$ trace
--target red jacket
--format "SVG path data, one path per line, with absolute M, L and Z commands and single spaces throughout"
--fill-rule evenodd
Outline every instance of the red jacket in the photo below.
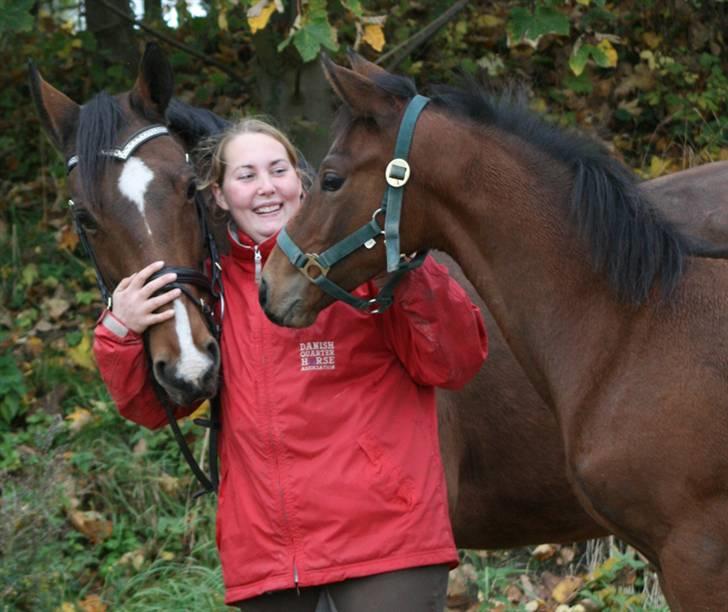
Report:
M 441 266 L 429 257 L 421 268 L 408 274 L 397 289 L 395 304 L 382 315 L 363 314 L 340 302 L 321 312 L 314 326 L 298 330 L 277 327 L 268 320 L 259 306 L 253 247 L 233 243 L 231 254 L 222 260 L 226 305 L 222 336 L 222 429 L 220 437 L 221 473 L 217 520 L 217 543 L 221 557 L 227 604 L 269 591 L 320 584 L 416 566 L 458 562 L 448 515 L 446 490 L 439 450 L 433 385 L 454 388 L 464 385 L 479 369 L 487 353 L 486 335 L 480 312 Z M 118 326 L 97 325 L 94 348 L 100 371 L 122 416 L 149 427 L 163 426 L 166 418 L 149 382 L 141 337 L 131 332 L 120 338 Z M 260 247 L 264 259 L 275 242 L 272 238 Z M 356 290 L 361 297 L 374 289 L 367 284 Z

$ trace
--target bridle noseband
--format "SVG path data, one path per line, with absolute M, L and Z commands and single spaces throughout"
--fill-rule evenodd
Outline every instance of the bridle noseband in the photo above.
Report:
M 410 260 L 400 252 L 400 223 L 403 193 L 411 173 L 407 160 L 417 120 L 430 99 L 417 94 L 408 104 L 401 122 L 395 146 L 394 157 L 386 167 L 385 174 L 387 185 L 380 207 L 372 214 L 371 221 L 321 253 L 304 253 L 293 241 L 284 227 L 278 235 L 277 244 L 291 262 L 308 280 L 333 297 L 361 310 L 374 314 L 383 312 L 393 303 L 395 287 L 405 273 L 421 265 L 427 254 L 426 250 Z M 331 267 L 361 247 L 372 249 L 380 236 L 384 236 L 387 261 L 387 272 L 391 273 L 388 281 L 375 297 L 370 299 L 359 298 L 327 278 Z M 379 215 L 384 215 L 384 228 L 378 221 Z
M 177 277 L 176 281 L 167 284 L 157 292 L 161 293 L 176 288 L 181 291 L 199 308 L 215 338 L 219 341 L 221 329 L 221 320 L 224 313 L 224 296 L 219 255 L 216 243 L 207 221 L 206 206 L 203 195 L 199 191 L 195 193 L 195 204 L 203 238 L 210 257 L 210 277 L 193 268 L 167 265 L 149 277 L 147 283 L 168 273 L 175 273 Z M 173 410 L 166 398 L 160 398 L 166 412 L 168 420 L 183 455 L 196 477 L 203 487 L 195 496 L 216 491 L 218 485 L 217 452 L 217 433 L 219 429 L 219 393 L 211 401 L 210 419 L 195 419 L 195 423 L 210 428 L 209 458 L 210 470 L 209 478 L 198 464 L 178 426 Z M 154 125 L 145 128 L 132 135 L 122 147 L 99 152 L 101 155 L 125 161 L 143 144 L 157 137 L 171 134 L 165 125 Z M 80 241 L 94 268 L 97 284 L 107 308 L 111 309 L 113 292 L 106 283 L 73 201 L 68 199 L 74 225 Z M 207 304 L 203 298 L 197 298 L 187 285 L 193 285 L 208 293 L 213 301 L 220 301 L 220 321 L 216 318 L 213 304 Z M 73 155 L 66 162 L 68 174 L 79 164 L 78 155 Z M 185 155 L 189 163 L 189 155 Z

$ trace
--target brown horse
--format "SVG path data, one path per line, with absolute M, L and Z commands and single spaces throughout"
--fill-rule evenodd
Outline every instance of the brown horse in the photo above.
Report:
M 668 603 L 678 610 L 723 610 L 728 604 L 728 499 L 726 493 L 728 421 L 728 353 L 719 331 L 728 325 L 728 262 L 688 256 L 697 248 L 661 218 L 637 187 L 635 177 L 596 143 L 545 124 L 510 98 L 450 89 L 436 91 L 414 129 L 410 101 L 420 102 L 410 81 L 387 74 L 369 75 L 325 62 L 330 81 L 345 105 L 332 147 L 320 167 L 320 178 L 309 194 L 305 212 L 290 221 L 287 234 L 309 265 L 276 249 L 265 267 L 260 299 L 271 319 L 290 326 L 307 326 L 333 299 L 314 284 L 322 274 L 348 291 L 385 269 L 385 250 L 401 242 L 391 261 L 429 246 L 444 250 L 456 259 L 487 304 L 527 376 L 555 413 L 563 439 L 568 478 L 582 504 L 599 524 L 641 550 L 657 567 Z M 384 220 L 388 245 L 379 240 L 326 267 L 318 255 L 377 215 L 386 180 L 395 190 L 407 184 L 400 222 Z M 409 153 L 396 136 L 403 116 L 413 139 Z M 407 163 L 390 162 L 395 145 Z M 278 243 L 295 255 L 283 238 Z
M 148 45 L 140 65 L 138 77 L 133 89 L 112 97 L 102 92 L 80 106 L 46 82 L 32 66 L 30 70 L 31 91 L 42 124 L 51 140 L 67 162 L 69 188 L 76 224 L 92 255 L 100 285 L 106 298 L 120 280 L 155 260 L 162 259 L 179 273 L 179 286 L 185 292 L 174 302 L 175 318 L 148 329 L 146 340 L 155 380 L 175 403 L 186 405 L 215 394 L 218 380 L 219 349 L 205 315 L 210 296 L 198 272 L 207 256 L 195 202 L 194 170 L 187 158 L 185 137 L 191 135 L 169 132 L 164 125 L 173 87 L 171 67 L 158 46 Z

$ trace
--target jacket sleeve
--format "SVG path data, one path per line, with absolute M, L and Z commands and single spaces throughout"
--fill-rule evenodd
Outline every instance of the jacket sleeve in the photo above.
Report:
M 157 429 L 168 423 L 166 413 L 158 398 L 150 378 L 142 337 L 128 328 L 109 311 L 105 311 L 96 326 L 93 349 L 96 361 L 102 378 L 121 415 L 125 418 L 151 429 Z M 175 415 L 178 419 L 191 413 L 195 407 L 175 407 Z
M 477 373 L 486 358 L 488 348 L 487 335 L 481 312 L 471 301 L 462 287 L 451 278 L 446 268 L 428 256 L 422 266 L 406 274 L 395 290 L 394 304 L 379 318 L 386 340 L 414 381 L 420 384 L 455 389 L 462 387 Z

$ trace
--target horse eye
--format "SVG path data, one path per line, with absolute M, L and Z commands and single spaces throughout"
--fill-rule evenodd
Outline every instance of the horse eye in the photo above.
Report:
M 327 173 L 322 176 L 321 182 L 321 189 L 324 191 L 336 191 L 340 189 L 344 182 L 344 178 L 332 173 Z
M 187 185 L 187 189 L 186 196 L 188 200 L 192 200 L 194 199 L 197 192 L 197 184 L 195 180 L 191 180 Z

